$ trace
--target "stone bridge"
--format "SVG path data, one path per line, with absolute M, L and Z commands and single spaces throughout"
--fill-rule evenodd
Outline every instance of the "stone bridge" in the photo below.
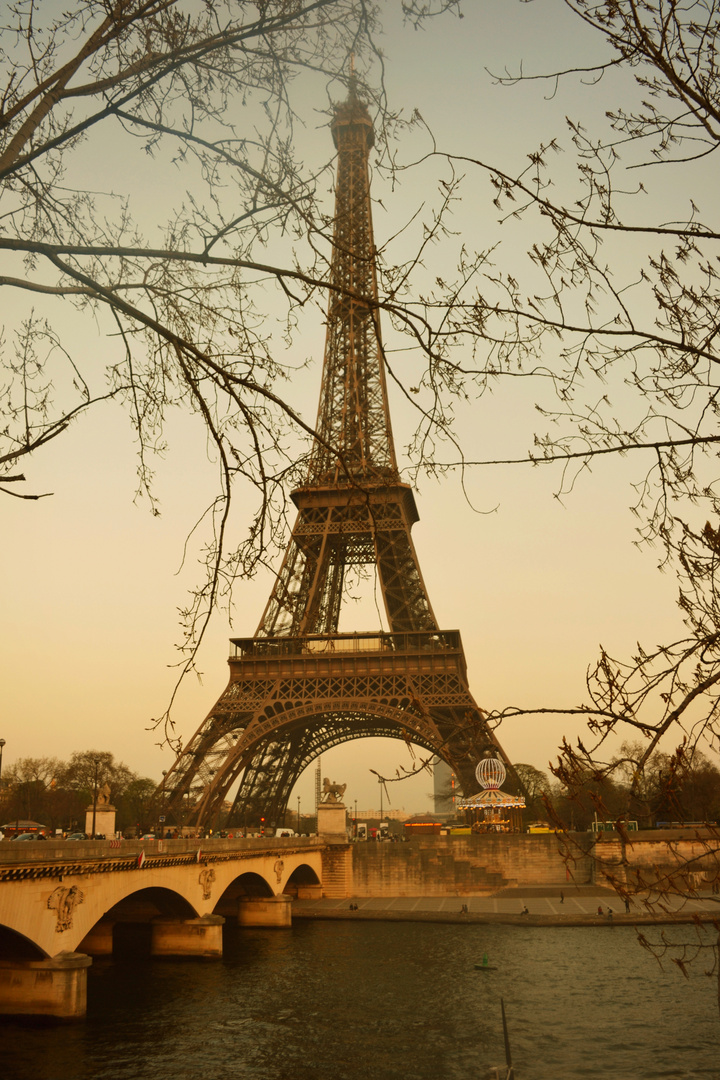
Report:
M 86 1012 L 87 969 L 93 956 L 109 955 L 134 933 L 144 935 L 150 955 L 219 958 L 222 954 L 222 925 L 229 920 L 245 926 L 290 926 L 292 899 L 346 896 L 353 876 L 349 844 L 321 838 L 286 839 L 130 841 L 0 844 L 0 1012 L 79 1017 Z

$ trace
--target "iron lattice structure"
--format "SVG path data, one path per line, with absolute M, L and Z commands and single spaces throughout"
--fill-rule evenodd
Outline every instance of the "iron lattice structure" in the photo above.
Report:
M 168 811 L 178 820 L 200 824 L 216 821 L 234 785 L 239 781 L 230 821 L 280 821 L 298 776 L 319 754 L 349 740 L 377 735 L 403 739 L 442 757 L 452 766 L 466 795 L 473 789 L 477 761 L 492 752 L 511 766 L 469 690 L 460 632 L 440 630 L 429 602 L 410 532 L 418 517 L 413 491 L 400 477 L 392 437 L 381 341 L 368 166 L 374 131 L 368 111 L 352 90 L 347 101 L 336 109 L 331 128 L 338 153 L 333 257 L 324 365 L 315 440 L 304 484 L 291 494 L 298 512 L 284 558 L 255 636 L 233 640 L 228 687 L 166 776 L 163 795 Z M 390 631 L 365 634 L 339 634 L 338 629 L 346 570 L 358 566 L 375 568 Z

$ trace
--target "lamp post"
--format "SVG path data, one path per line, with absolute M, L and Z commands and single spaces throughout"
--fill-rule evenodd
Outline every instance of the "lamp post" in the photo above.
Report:
M 95 840 L 96 822 L 97 799 L 98 791 L 99 759 L 98 757 L 93 758 L 94 766 L 93 797 L 93 805 L 92 824 L 91 839 Z
M 189 790 L 184 793 L 182 802 L 183 810 L 183 818 L 182 822 L 183 828 L 182 835 L 185 836 L 185 828 L 189 814 L 190 806 L 190 792 Z
M 300 806 L 301 798 L 298 794 L 297 799 L 297 832 L 299 837 L 301 831 L 300 826 Z
M 0 798 L 4 806 L 4 800 L 2 794 L 2 759 L 3 749 L 6 743 L 5 739 L 0 739 Z
M 378 781 L 380 788 L 380 818 L 379 827 L 382 822 L 383 814 L 383 781 L 379 776 Z M 378 838 L 380 838 L 380 826 L 378 829 Z
M 357 798 L 354 801 L 354 827 L 353 831 L 354 839 L 357 840 Z
M 159 838 L 164 840 L 165 822 L 165 787 L 167 771 L 163 769 L 162 773 L 161 796 L 161 804 L 160 808 L 161 812 L 159 816 Z M 158 831 L 156 830 L 156 836 Z

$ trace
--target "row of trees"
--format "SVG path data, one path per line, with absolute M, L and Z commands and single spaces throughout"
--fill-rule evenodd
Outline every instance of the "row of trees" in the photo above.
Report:
M 139 776 L 122 763 L 116 761 L 112 753 L 103 751 L 74 752 L 66 763 L 54 757 L 22 758 L 4 770 L 0 790 L 0 815 L 3 824 L 23 820 L 33 820 L 54 830 L 59 829 L 68 832 L 85 830 L 86 811 L 106 783 L 110 787 L 112 805 L 117 808 L 116 825 L 118 831 L 137 826 L 144 831 L 154 823 L 157 813 L 156 783 L 151 779 Z
M 682 746 L 672 755 L 657 750 L 638 771 L 645 751 L 641 743 L 625 743 L 608 767 L 579 775 L 574 770 L 565 783 L 529 765 L 516 764 L 516 770 L 527 791 L 527 817 L 531 820 L 544 820 L 566 829 L 587 830 L 595 819 L 606 821 L 622 818 L 637 821 L 640 828 L 652 828 L 661 823 L 720 823 L 720 769 L 696 748 L 690 756 Z

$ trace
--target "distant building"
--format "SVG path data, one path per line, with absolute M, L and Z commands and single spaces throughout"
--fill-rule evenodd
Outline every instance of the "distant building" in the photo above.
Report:
M 403 821 L 408 818 L 410 812 L 404 808 L 392 810 L 384 809 L 382 815 L 382 820 L 396 820 Z M 377 807 L 376 809 L 358 809 L 357 814 L 357 820 L 370 819 L 381 819 L 380 811 Z
M 440 758 L 436 758 L 433 763 L 434 807 L 435 814 L 441 816 L 454 816 L 456 809 L 455 803 L 456 797 L 456 778 L 449 765 Z

